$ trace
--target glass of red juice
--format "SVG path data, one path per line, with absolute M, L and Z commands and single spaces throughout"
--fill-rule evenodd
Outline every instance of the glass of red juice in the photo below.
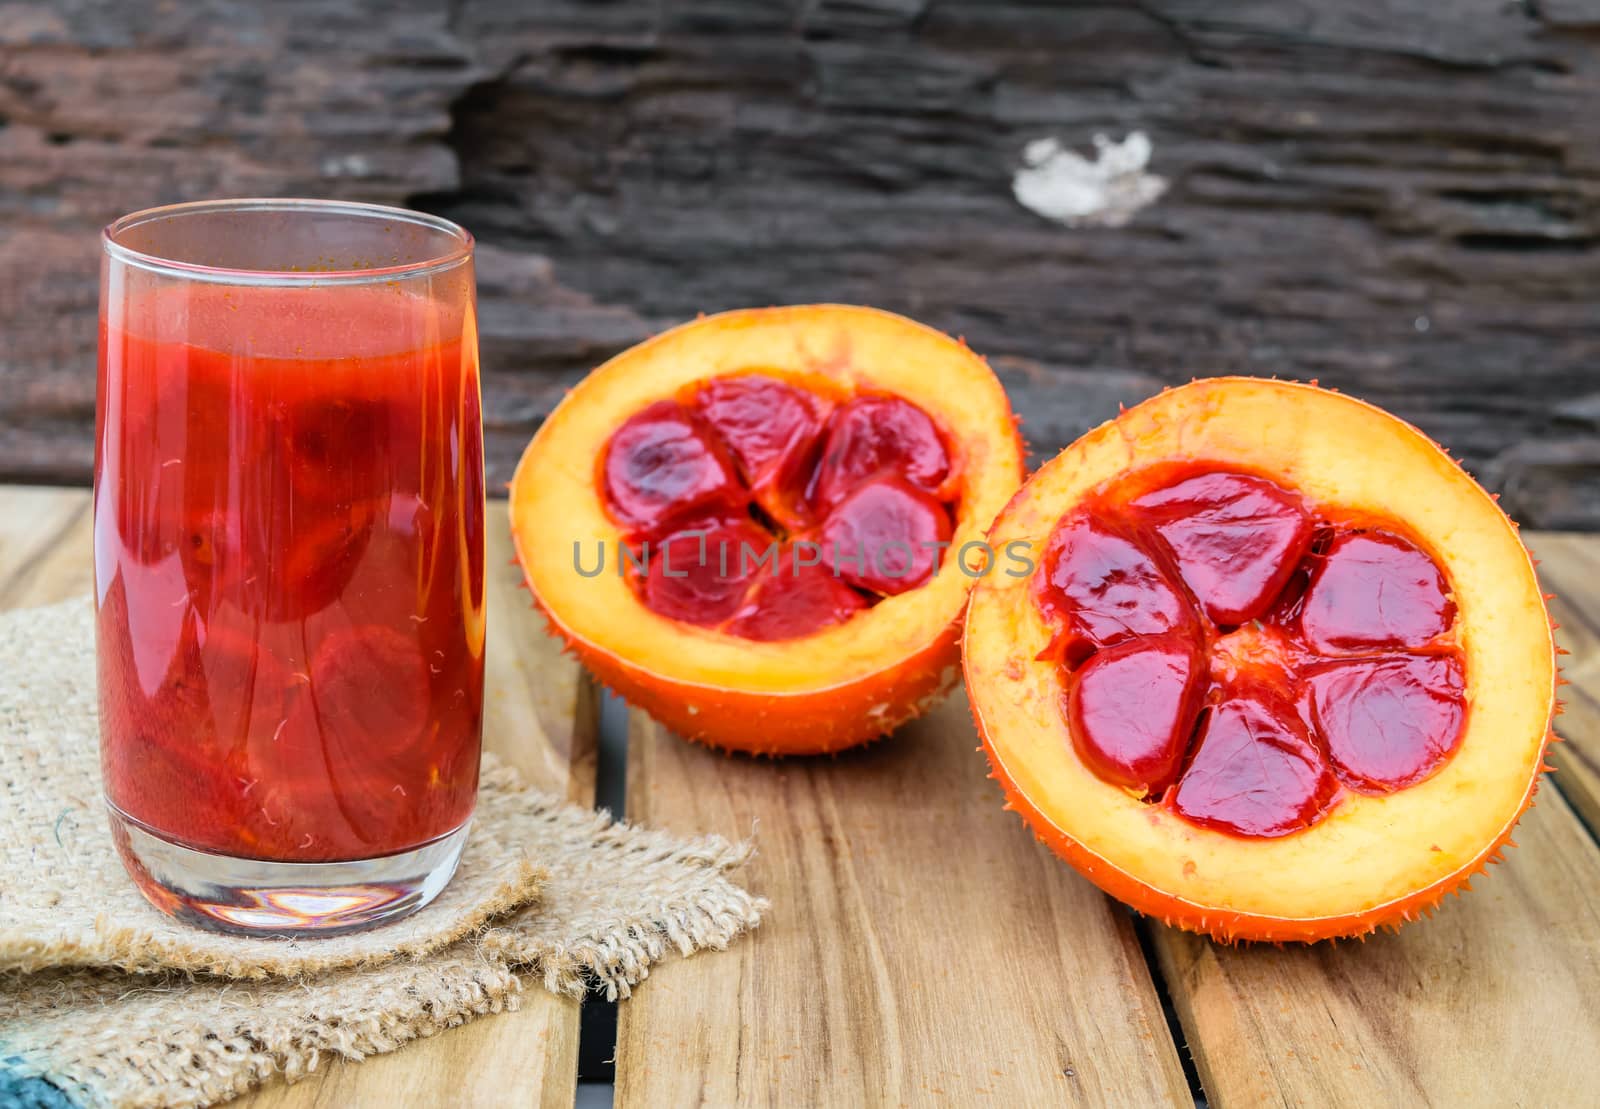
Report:
M 214 929 L 255 934 L 328 934 L 374 925 L 415 911 L 439 893 L 455 871 L 475 805 L 480 749 L 484 651 L 483 466 L 472 237 L 448 220 L 366 204 L 295 200 L 235 200 L 176 205 L 128 215 L 104 231 L 93 519 L 102 771 L 113 834 L 126 867 L 148 900 L 171 915 Z

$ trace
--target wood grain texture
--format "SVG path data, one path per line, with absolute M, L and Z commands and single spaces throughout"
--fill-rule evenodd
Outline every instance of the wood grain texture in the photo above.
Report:
M 408 1105 L 516 1105 L 555 1109 L 572 1106 L 576 1087 L 579 1002 L 554 996 L 529 981 L 518 1011 L 483 1019 L 356 1065 L 333 1060 L 311 1077 L 292 1086 L 274 1084 L 231 1104 L 254 1109 L 388 1109 Z M 596 725 L 593 691 L 574 662 L 561 655 L 519 587 L 520 573 L 510 566 L 511 551 L 502 502 L 491 502 L 489 510 L 488 578 L 489 638 L 485 700 L 485 745 L 518 768 L 535 784 L 580 803 L 593 802 Z M 47 603 L 88 592 L 92 586 L 89 495 L 87 491 L 0 487 L 0 609 Z
M 15 0 L 0 19 L 0 327 L 0 474 L 82 480 L 90 469 L 98 227 L 132 207 L 219 195 L 327 195 L 412 204 L 462 219 L 480 238 L 489 461 L 498 481 L 566 385 L 607 355 L 665 324 L 727 307 L 823 300 L 862 301 L 913 314 L 998 358 L 1036 447 L 1048 453 L 1157 386 L 1220 371 L 1311 377 L 1390 407 L 1466 458 L 1528 526 L 1600 529 L 1600 404 L 1591 292 L 1600 273 L 1600 57 L 1586 0 L 1441 5 L 1431 0 L 1203 4 L 1190 0 L 1041 4 L 1031 0 L 554 0 L 303 0 L 297 3 Z M 1025 143 L 1048 136 L 1085 151 L 1098 131 L 1118 138 L 1137 128 L 1149 134 L 1167 193 L 1123 230 L 1063 229 L 1022 208 L 1010 188 Z
M 1502 862 L 1472 881 L 1472 892 L 1447 900 L 1429 920 L 1359 941 L 1279 948 L 1257 945 L 1232 948 L 1152 924 L 1154 946 L 1211 1104 L 1218 1107 L 1358 1105 L 1531 1106 L 1591 1104 L 1600 1067 L 1600 848 L 1547 779 Z M 1593 538 L 1529 534 L 1547 586 L 1562 594 L 1552 606 L 1564 623 L 1563 640 L 1574 653 L 1567 668 L 1569 703 L 1579 707 L 1557 722 L 1572 741 L 1559 747 L 1557 781 L 1569 799 L 1594 809 L 1593 754 L 1600 739 L 1595 708 L 1600 702 L 1600 661 L 1595 652 L 1600 602 L 1600 542 Z
M 1592 1105 L 1595 1075 L 1600 1073 L 1600 854 L 1559 794 L 1547 787 L 1520 826 L 1505 861 L 1474 881 L 1472 891 L 1445 903 L 1430 920 L 1365 940 L 1278 948 L 1258 944 L 1232 948 L 1154 925 L 1154 945 L 1211 1105 L 1219 1107 L 1420 1105 L 1450 1107 Z
M 88 491 L 0 486 L 0 610 L 47 604 L 88 593 L 93 584 L 91 499 Z
M 664 964 L 621 1010 L 615 1103 L 623 1109 L 665 1106 L 1190 1105 L 1192 1100 L 1129 917 L 1035 843 L 988 782 L 964 699 L 957 695 L 927 718 L 872 748 L 831 758 L 773 761 L 726 757 L 681 741 L 638 713 L 630 721 L 628 816 L 675 830 L 712 830 L 736 838 L 755 832 L 758 850 L 747 880 L 774 905 L 753 937 L 715 959 Z
M 1532 533 L 1525 538 L 1540 563 L 1539 574 L 1546 589 L 1557 594 L 1550 602 L 1558 643 L 1569 652 L 1562 662 L 1562 675 L 1569 684 L 1562 689 L 1563 713 L 1555 723 L 1563 741 L 1552 746 L 1549 761 L 1557 768 L 1552 780 L 1595 835 L 1600 836 L 1600 541 L 1587 536 Z

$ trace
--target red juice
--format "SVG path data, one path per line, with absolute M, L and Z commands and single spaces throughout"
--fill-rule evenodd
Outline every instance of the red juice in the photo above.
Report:
M 108 801 L 168 841 L 228 856 L 290 862 L 366 859 L 412 849 L 458 829 L 472 813 L 478 776 L 484 647 L 483 472 L 478 371 L 471 318 L 392 283 L 273 288 L 189 285 L 141 293 L 103 329 L 96 462 L 95 545 L 103 768 Z

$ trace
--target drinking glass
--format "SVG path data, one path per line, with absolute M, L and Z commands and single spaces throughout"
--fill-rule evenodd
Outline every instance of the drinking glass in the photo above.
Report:
M 484 656 L 483 463 L 471 236 L 450 222 L 414 212 L 357 203 L 267 199 L 186 203 L 128 215 L 104 230 L 93 520 L 102 773 L 114 839 L 128 871 L 150 902 L 178 918 L 223 931 L 296 934 L 341 932 L 400 917 L 433 899 L 453 875 L 476 801 Z

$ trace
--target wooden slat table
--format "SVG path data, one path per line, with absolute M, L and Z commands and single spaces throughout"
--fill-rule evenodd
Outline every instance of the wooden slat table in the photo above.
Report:
M 989 1098 L 998 1106 L 1059 1104 L 1078 1096 L 1152 1106 L 1188 1099 L 1188 1088 L 1130 917 L 1031 840 L 987 780 L 964 701 L 958 696 L 887 743 L 838 757 L 779 763 L 723 756 L 683 742 L 636 715 L 629 742 L 629 816 L 672 829 L 708 828 L 735 836 L 756 828 L 760 853 L 749 877 L 776 905 L 769 921 L 728 956 L 664 966 L 620 1015 L 616 1103 L 621 1106 L 744 1105 L 915 1105 Z
M 630 719 L 628 755 L 628 815 L 674 830 L 757 836 L 760 852 L 744 879 L 774 902 L 764 926 L 724 954 L 665 962 L 621 1009 L 615 1102 L 622 1108 L 691 1105 L 1193 1105 L 1196 1076 L 1210 1105 L 1560 1105 L 1592 1103 L 1600 1069 L 1600 851 L 1591 830 L 1600 814 L 1600 537 L 1531 535 L 1570 657 L 1558 771 L 1518 830 L 1516 850 L 1427 923 L 1357 943 L 1229 948 L 1134 917 L 1057 862 L 1000 806 L 959 696 L 889 742 L 834 758 L 775 762 L 717 756 L 679 741 L 640 715 Z M 359 1066 L 336 1064 L 296 1087 L 270 1086 L 247 1101 L 257 1106 L 572 1105 L 579 1006 L 529 987 L 520 1013 L 486 1019 Z M 490 744 L 541 784 L 583 803 L 593 798 L 597 712 L 593 689 L 550 645 L 518 589 L 498 505 L 492 506 Z M 0 489 L 0 608 L 51 601 L 89 588 L 87 495 L 79 491 Z

